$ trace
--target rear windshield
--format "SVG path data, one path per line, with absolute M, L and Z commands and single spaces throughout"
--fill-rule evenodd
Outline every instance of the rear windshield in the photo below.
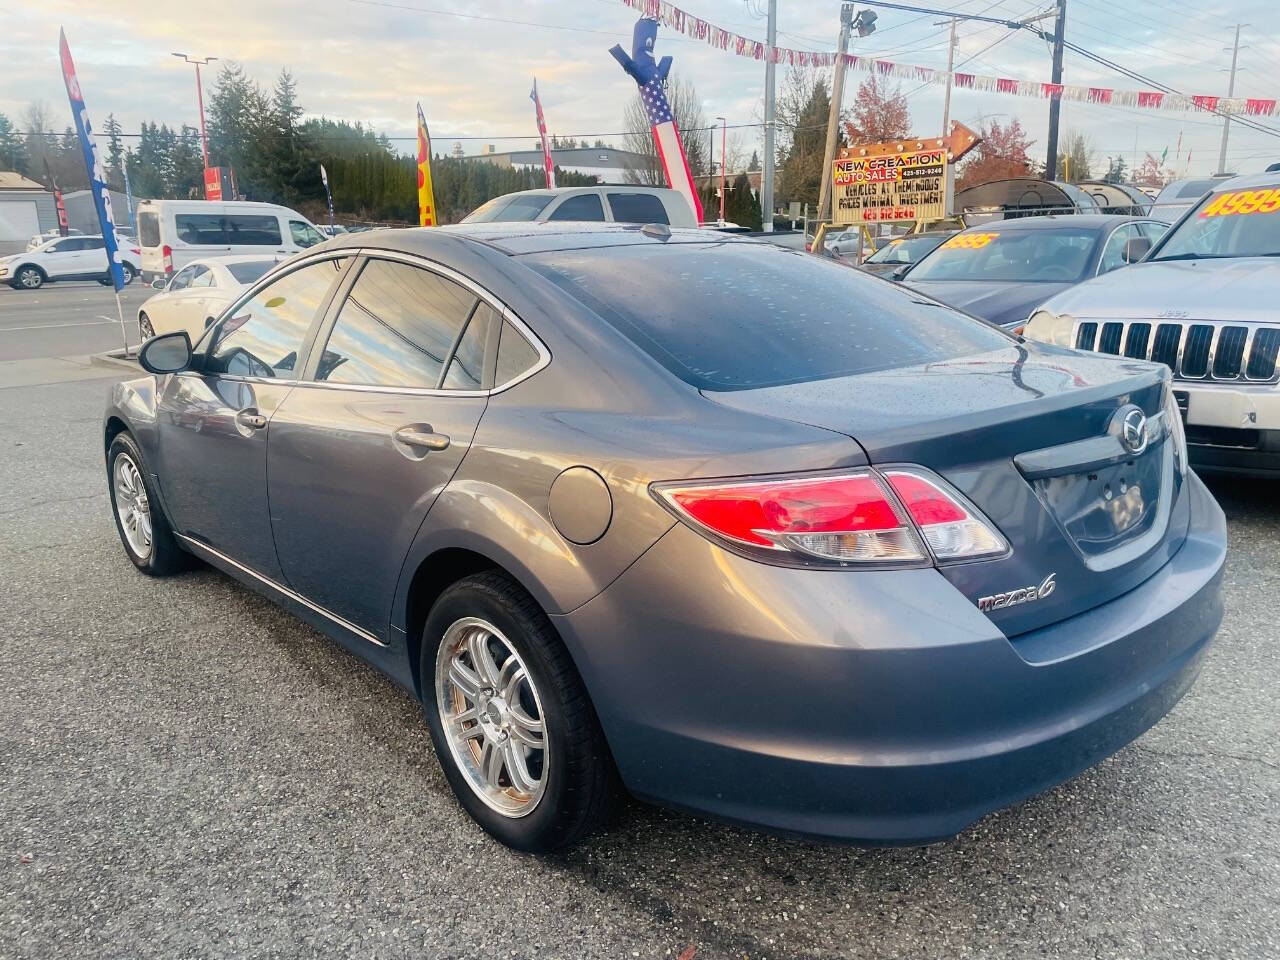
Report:
M 1097 241 L 1097 231 L 1076 227 L 1041 229 L 1007 229 L 997 222 L 985 227 L 968 230 L 950 238 L 911 270 L 911 281 L 954 280 L 1044 282 L 1074 282 L 1083 278 L 1090 264 Z
M 463 222 L 467 223 L 490 222 L 521 222 L 534 221 L 554 197 L 548 194 L 534 195 L 510 195 L 494 198 L 466 217 Z
M 276 261 L 263 260 L 259 261 L 238 262 L 226 264 L 228 270 L 237 282 L 244 284 L 249 284 L 254 282 L 262 276 L 274 265 Z
M 852 375 L 967 356 L 1007 347 L 1010 339 L 981 322 L 919 297 L 913 292 L 830 261 L 757 242 L 731 241 L 711 244 L 640 245 L 526 255 L 522 260 L 576 298 L 678 377 L 697 388 L 718 391 L 765 387 Z
M 144 247 L 158 247 L 160 243 L 159 218 L 157 213 L 151 212 L 140 212 L 137 219 L 140 245 Z

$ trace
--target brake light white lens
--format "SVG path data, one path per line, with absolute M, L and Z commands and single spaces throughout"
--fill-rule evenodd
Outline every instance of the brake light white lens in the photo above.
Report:
M 922 472 L 904 469 L 891 469 L 884 472 L 885 477 L 928 544 L 934 556 L 940 561 L 973 558 L 1002 554 L 1009 549 L 1003 537 L 985 520 L 966 507 L 959 498 L 946 490 L 941 482 Z
M 842 562 L 926 561 L 927 555 L 909 520 L 876 474 L 868 470 L 839 475 L 708 484 L 660 485 L 654 490 L 685 517 L 716 536 L 750 548 L 797 553 Z

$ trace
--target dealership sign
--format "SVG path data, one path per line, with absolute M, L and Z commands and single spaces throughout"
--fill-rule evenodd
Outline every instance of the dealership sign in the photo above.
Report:
M 838 225 L 852 225 L 890 221 L 936 220 L 946 216 L 948 166 L 979 142 L 977 135 L 956 122 L 949 137 L 920 140 L 912 139 L 842 148 L 833 165 L 833 222 Z

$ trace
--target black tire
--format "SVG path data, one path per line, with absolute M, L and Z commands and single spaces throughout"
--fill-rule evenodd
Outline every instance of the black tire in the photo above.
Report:
M 140 312 L 139 317 L 139 333 L 140 339 L 143 343 L 156 335 L 152 324 L 148 316 L 145 312 Z
M 140 450 L 128 432 L 121 432 L 112 441 L 107 452 L 107 475 L 114 519 L 126 554 L 138 569 L 147 575 L 159 577 L 174 575 L 189 566 L 189 556 L 179 546 L 161 508 Z M 123 495 L 118 492 L 117 466 L 122 457 L 127 458 L 137 470 L 145 495 L 145 512 L 150 524 L 151 536 L 150 549 L 143 551 L 133 545 L 126 530 L 126 522 L 122 515 Z
M 136 272 L 132 265 L 126 262 L 122 266 L 125 286 L 132 283 L 136 276 Z
M 16 289 L 33 290 L 39 289 L 47 280 L 43 272 L 37 267 L 30 265 L 24 265 L 18 269 L 14 276 L 14 285 Z
M 530 852 L 547 852 L 573 845 L 601 826 L 611 817 L 620 791 L 615 768 L 596 715 L 577 670 L 547 616 L 531 596 L 506 575 L 495 571 L 473 575 L 454 584 L 441 595 L 426 618 L 421 645 L 420 673 L 424 711 L 439 761 L 459 802 L 490 835 L 509 847 Z M 463 618 L 479 618 L 497 627 L 524 663 L 537 690 L 548 747 L 545 788 L 532 810 L 514 817 L 495 810 L 480 797 L 460 767 L 445 736 L 436 691 L 436 659 L 448 628 Z

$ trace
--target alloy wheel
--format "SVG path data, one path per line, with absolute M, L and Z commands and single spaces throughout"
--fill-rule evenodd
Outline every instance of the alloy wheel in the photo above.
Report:
M 19 284 L 26 289 L 37 289 L 42 285 L 43 279 L 39 271 L 34 268 L 29 267 L 21 271 L 18 276 Z
M 144 312 L 139 319 L 139 334 L 141 339 L 145 341 L 155 336 L 155 333 L 151 321 Z
M 468 616 L 453 623 L 445 633 L 437 653 L 435 673 L 436 700 L 442 727 L 451 754 L 471 790 L 490 808 L 514 819 L 532 813 L 545 792 L 549 757 L 546 727 L 539 693 L 528 670 L 515 648 L 492 623 Z
M 152 527 L 149 509 L 149 500 L 141 474 L 132 458 L 122 452 L 115 460 L 115 507 L 120 524 L 131 551 L 141 560 L 148 559 L 152 550 Z

